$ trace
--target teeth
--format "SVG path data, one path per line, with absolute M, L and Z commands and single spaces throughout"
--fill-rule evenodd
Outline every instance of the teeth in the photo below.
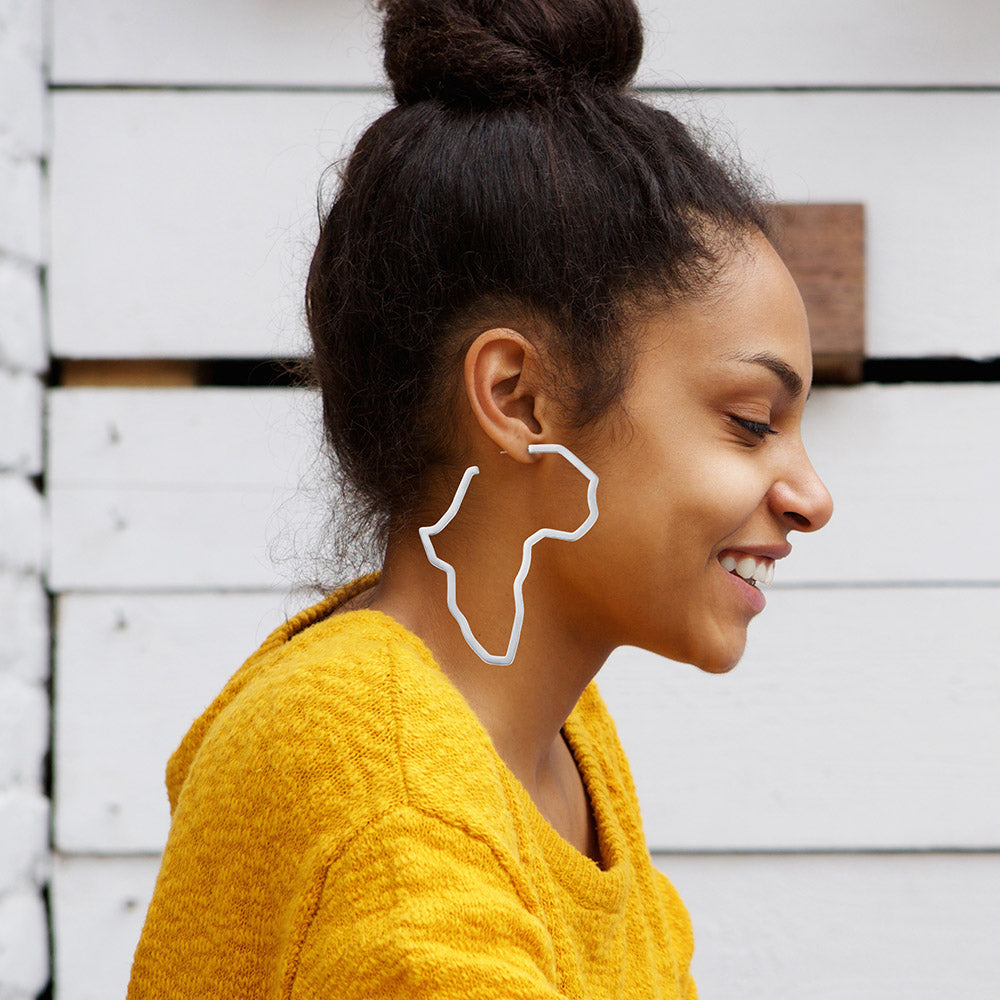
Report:
M 759 561 L 750 555 L 739 559 L 730 554 L 720 560 L 722 567 L 728 572 L 734 572 L 746 581 L 766 587 L 770 586 L 773 582 L 774 576 L 774 562 L 766 560 Z

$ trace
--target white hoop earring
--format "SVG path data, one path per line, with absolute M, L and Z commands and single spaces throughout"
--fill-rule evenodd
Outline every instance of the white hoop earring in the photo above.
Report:
M 595 494 L 600 477 L 564 445 L 552 444 L 530 444 L 527 449 L 530 454 L 555 453 L 565 458 L 588 480 L 587 500 L 588 504 L 588 516 L 578 528 L 572 531 L 543 528 L 530 535 L 523 544 L 521 564 L 513 585 L 515 614 L 506 652 L 502 654 L 490 654 L 474 635 L 467 619 L 456 603 L 456 573 L 453 565 L 440 558 L 433 547 L 432 537 L 442 531 L 456 517 L 473 477 L 480 472 L 478 466 L 470 466 L 465 471 L 450 505 L 442 517 L 432 526 L 419 527 L 418 531 L 427 557 L 431 564 L 446 573 L 448 609 L 459 626 L 466 643 L 486 663 L 497 665 L 510 665 L 515 658 L 524 617 L 523 584 L 530 568 L 532 547 L 545 537 L 574 542 L 586 534 L 596 521 L 599 513 Z

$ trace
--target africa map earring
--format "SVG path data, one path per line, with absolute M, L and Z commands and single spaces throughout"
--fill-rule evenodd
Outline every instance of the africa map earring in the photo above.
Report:
M 525 540 L 522 551 L 522 561 L 513 585 L 515 614 L 506 652 L 502 654 L 490 654 L 473 634 L 468 621 L 457 605 L 456 592 L 456 575 L 454 566 L 439 557 L 434 548 L 432 537 L 444 530 L 457 514 L 472 480 L 480 471 L 478 466 L 471 466 L 465 470 L 450 506 L 434 525 L 419 528 L 419 534 L 427 557 L 432 565 L 445 572 L 447 580 L 447 604 L 450 612 L 458 624 L 468 645 L 484 662 L 496 665 L 510 665 L 515 658 L 524 617 L 523 584 L 530 568 L 532 547 L 544 538 L 572 541 L 578 540 L 590 530 L 598 516 L 596 493 L 599 477 L 569 449 L 559 444 L 528 444 L 528 452 L 532 454 L 545 453 L 559 454 L 574 466 L 588 481 L 588 517 L 574 532 L 545 528 L 539 529 Z

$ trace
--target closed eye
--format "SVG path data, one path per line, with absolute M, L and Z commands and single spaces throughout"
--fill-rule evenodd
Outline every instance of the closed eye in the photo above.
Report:
M 730 419 L 739 426 L 762 440 L 768 435 L 776 434 L 777 432 L 773 427 L 766 423 L 748 420 L 734 415 L 730 415 Z

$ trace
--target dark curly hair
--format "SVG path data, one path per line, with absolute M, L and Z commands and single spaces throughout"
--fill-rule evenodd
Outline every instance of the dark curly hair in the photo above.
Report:
M 342 169 L 340 187 L 326 214 L 307 281 L 307 318 L 314 348 L 313 374 L 322 394 L 325 434 L 354 507 L 354 524 L 370 530 L 379 544 L 409 520 L 427 469 L 450 458 L 449 414 L 457 367 L 467 345 L 483 330 L 530 316 L 546 331 L 545 350 L 559 362 L 555 387 L 577 427 L 607 412 L 627 387 L 632 355 L 626 322 L 644 302 L 668 303 L 704 290 L 716 273 L 722 237 L 738 238 L 767 224 L 753 188 L 704 148 L 674 116 L 639 99 L 629 88 L 642 53 L 642 27 L 633 0 L 381 0 L 386 68 L 397 104 L 369 127 Z

